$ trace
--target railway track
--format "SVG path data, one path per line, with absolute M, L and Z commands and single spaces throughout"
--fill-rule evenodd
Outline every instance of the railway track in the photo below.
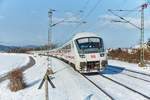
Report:
M 146 96 L 146 95 L 139 92 L 123 84 L 112 79 L 108 77 L 101 74 L 98 74 L 98 75 L 111 81 L 125 88 L 126 88 L 131 91 L 140 95 L 144 97 L 145 99 L 150 100 L 150 97 Z
M 108 100 L 116 100 L 114 98 L 105 91 L 100 87 L 88 78 L 83 74 L 79 72 L 77 72 L 85 78 L 98 89 L 106 96 L 110 99 Z
M 132 70 L 126 68 L 122 68 L 111 66 L 109 65 L 110 68 L 118 69 L 127 71 L 139 74 L 143 75 L 148 76 L 150 77 L 150 74 L 145 73 Z
M 97 75 L 109 80 L 127 89 L 130 91 L 131 91 L 143 97 L 144 98 L 146 98 L 143 100 L 147 99 L 145 100 L 150 100 L 150 97 L 146 96 L 146 95 L 135 90 L 125 85 L 110 78 L 101 74 L 96 74 L 97 77 Z M 117 99 L 113 99 L 115 98 L 110 95 L 108 94 L 110 93 L 108 93 L 95 83 L 92 81 L 87 77 L 86 76 L 86 75 L 79 73 L 85 78 L 97 88 L 102 92 L 108 97 L 109 97 L 110 100 L 115 100 Z
M 150 81 L 139 77 L 135 76 L 125 73 L 119 73 L 130 77 L 137 79 L 150 83 Z M 107 68 L 108 71 L 109 69 L 109 71 L 117 73 L 118 71 L 111 69 Z
M 142 96 L 140 97 L 146 98 L 143 100 L 150 100 L 150 97 L 146 95 L 131 88 L 123 84 L 108 77 L 98 73 L 96 75 L 100 76 L 109 80 L 115 83 L 116 84 L 117 84 L 129 90 L 130 91 L 131 91 L 136 94 Z M 107 92 L 99 86 L 94 82 L 89 79 L 85 74 L 81 74 L 81 73 L 77 71 L 77 72 L 85 78 L 99 90 L 107 97 L 110 99 L 108 100 L 115 100 L 117 99 L 113 99 L 115 98 L 113 97 Z M 143 73 L 130 70 L 128 71 L 133 72 L 140 74 L 148 76 L 150 76 L 150 75 Z M 123 69 L 127 71 L 129 70 L 127 69 Z M 117 68 L 120 69 L 122 70 L 122 68 Z M 145 79 L 140 79 L 143 80 Z M 147 82 L 149 82 L 148 80 Z

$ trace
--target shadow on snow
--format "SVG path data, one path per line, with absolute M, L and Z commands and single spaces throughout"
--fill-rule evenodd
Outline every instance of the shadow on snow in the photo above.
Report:
M 92 75 L 105 74 L 118 74 L 122 72 L 125 68 L 123 67 L 118 67 L 110 65 L 107 65 L 106 69 L 104 71 L 91 73 L 84 73 L 84 75 L 88 75 L 88 76 Z M 111 71 L 112 69 L 113 71 Z M 114 70 L 115 70 L 116 71 L 114 71 Z
M 36 80 L 31 83 L 27 84 L 27 86 L 28 88 L 33 86 L 40 82 L 40 78 L 39 80 Z

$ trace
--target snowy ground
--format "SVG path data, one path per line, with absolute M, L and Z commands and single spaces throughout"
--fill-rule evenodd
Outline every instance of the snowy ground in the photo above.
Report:
M 49 95 L 50 100 L 109 100 L 108 97 L 107 97 L 100 91 L 88 81 L 86 79 L 76 72 L 68 65 L 61 61 L 56 60 L 58 59 L 53 59 L 53 69 L 55 74 L 54 74 L 53 78 L 53 82 L 56 87 L 55 89 L 52 89 L 50 85 L 49 86 L 49 91 L 50 97 Z M 0 100 L 29 100 L 27 99 L 34 100 L 43 100 L 45 99 L 44 88 L 43 86 L 42 89 L 39 90 L 38 88 L 43 77 L 46 71 L 47 67 L 47 62 L 46 57 L 36 57 L 36 65 L 35 65 L 29 69 L 24 72 L 25 74 L 26 81 L 28 86 L 28 88 L 19 91 L 15 93 L 13 93 L 8 89 L 7 88 L 8 81 L 2 82 L 0 85 Z
M 25 65 L 29 62 L 29 56 L 25 54 L 16 54 L 12 53 L 14 54 L 9 53 L 11 54 L 5 53 L 0 53 L 0 77 L 1 77 L 6 73 L 16 68 L 21 67 Z
M 143 67 L 142 69 L 142 67 L 138 67 L 138 64 L 133 64 L 125 62 L 114 60 L 110 60 L 109 59 L 108 64 L 116 67 L 118 67 L 116 66 L 121 67 L 133 70 L 137 71 L 141 71 L 147 73 L 149 73 L 150 75 L 150 65 L 147 65 L 147 67 Z
M 53 78 L 52 81 L 54 84 L 56 88 L 54 90 L 49 84 L 49 99 L 52 100 L 111 100 L 107 97 L 99 90 L 92 84 L 82 76 L 76 72 L 68 65 L 61 61 L 54 58 L 52 60 L 52 68 L 54 72 Z M 38 88 L 47 68 L 47 57 L 42 57 L 38 56 L 33 58 L 36 60 L 36 64 L 32 67 L 24 72 L 25 80 L 28 86 L 26 89 L 18 91 L 19 92 L 12 92 L 7 88 L 8 80 L 1 83 L 0 84 L 0 100 L 45 100 L 45 97 L 44 86 L 40 89 L 38 89 Z M 116 100 L 147 100 L 142 96 L 127 89 L 115 83 L 100 76 L 94 75 L 96 76 L 88 76 L 88 78 L 94 82 L 109 94 Z M 129 87 L 144 94 L 145 95 L 150 97 L 150 83 L 137 79 L 121 74 L 122 73 L 126 73 L 132 75 L 149 80 L 150 80 L 150 77 L 146 76 L 142 76 L 138 74 L 134 73 L 130 73 L 124 70 L 120 71 L 118 69 L 118 73 L 115 73 L 108 70 L 107 70 L 102 73 L 102 74 Z M 124 67 L 129 69 L 136 70 L 140 71 L 140 67 L 139 69 L 136 64 L 130 64 L 122 62 L 111 60 L 109 60 L 109 64 L 113 66 Z M 142 72 L 150 73 L 148 69 L 142 69 Z

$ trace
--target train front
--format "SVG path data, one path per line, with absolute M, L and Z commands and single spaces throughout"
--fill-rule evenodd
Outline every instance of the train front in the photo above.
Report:
M 77 64 L 77 70 L 78 70 L 83 73 L 87 73 L 96 72 L 103 71 L 105 68 L 107 64 L 107 55 L 104 49 L 104 46 L 102 38 L 101 38 L 97 36 L 92 36 L 90 35 L 89 37 L 85 37 L 83 36 L 79 38 L 74 41 L 75 42 L 77 53 L 78 51 L 76 66 Z M 86 36 L 88 36 L 87 34 Z

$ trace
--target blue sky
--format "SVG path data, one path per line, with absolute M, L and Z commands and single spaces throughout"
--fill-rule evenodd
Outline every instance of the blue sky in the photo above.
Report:
M 21 46 L 26 45 L 42 45 L 47 44 L 48 24 L 48 10 L 51 8 L 56 10 L 53 15 L 53 24 L 65 18 L 70 17 L 68 20 L 79 21 L 86 21 L 86 24 L 72 23 L 64 23 L 56 25 L 53 29 L 52 39 L 54 43 L 58 43 L 61 44 L 72 38 L 73 35 L 82 32 L 91 32 L 100 35 L 104 40 L 106 48 L 129 47 L 139 43 L 140 39 L 140 31 L 128 24 L 124 23 L 111 23 L 111 19 L 117 20 L 119 19 L 106 10 L 111 9 L 132 9 L 136 8 L 145 2 L 145 0 L 0 0 L 0 44 L 13 45 Z M 127 12 L 115 12 L 118 14 L 124 16 L 132 22 L 136 24 L 136 25 L 140 25 L 140 12 L 134 12 L 127 14 Z M 145 9 L 145 42 L 150 36 L 150 7 Z M 83 9 L 82 13 L 78 12 Z

